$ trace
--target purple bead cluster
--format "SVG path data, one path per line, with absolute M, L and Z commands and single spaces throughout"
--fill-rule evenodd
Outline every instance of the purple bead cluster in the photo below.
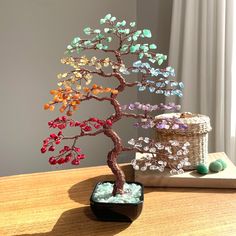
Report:
M 146 129 L 155 127 L 158 129 L 179 130 L 183 130 L 187 129 L 187 125 L 185 124 L 181 121 L 175 117 L 173 118 L 169 118 L 158 120 L 157 120 L 150 118 L 146 119 L 142 119 L 134 124 L 135 127 L 140 127 Z
M 156 128 L 159 129 L 170 129 L 175 130 L 179 129 L 183 130 L 187 129 L 187 125 L 182 122 L 182 121 L 175 117 L 171 118 L 167 118 L 159 120 L 154 121 L 156 122 Z
M 141 121 L 134 123 L 134 127 L 139 128 L 137 127 L 145 128 L 143 129 L 153 128 L 155 126 L 155 122 L 151 119 L 142 119 Z
M 130 111 L 137 110 L 143 110 L 144 112 L 161 111 L 167 110 L 170 111 L 177 111 L 181 109 L 181 106 L 174 103 L 170 103 L 166 104 L 161 103 L 158 105 L 143 104 L 138 102 L 134 102 L 136 103 L 131 103 L 127 105 L 124 105 L 120 108 L 123 110 L 132 110 Z

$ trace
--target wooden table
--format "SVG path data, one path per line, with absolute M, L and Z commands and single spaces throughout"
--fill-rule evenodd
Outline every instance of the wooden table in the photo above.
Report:
M 159 236 L 172 235 L 195 235 L 199 236 L 204 235 L 218 235 L 223 236 L 236 235 L 236 190 L 230 189 L 162 188 L 145 188 L 145 196 L 143 212 L 139 218 L 131 224 L 119 222 L 117 223 L 97 221 L 91 212 L 89 206 L 89 200 L 90 194 L 96 182 L 103 180 L 111 180 L 113 179 L 109 169 L 106 166 L 94 167 L 52 172 L 21 175 L 0 178 L 0 236 L 15 235 L 46 235 L 50 236 L 59 235 L 67 236 L 68 235 L 100 235 L 104 236 L 109 235 L 155 235 Z M 122 165 L 127 175 L 127 180 L 133 180 L 133 171 L 129 165 Z

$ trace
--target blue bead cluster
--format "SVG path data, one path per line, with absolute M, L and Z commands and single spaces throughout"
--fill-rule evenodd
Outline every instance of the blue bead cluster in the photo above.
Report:
M 168 80 L 167 77 L 171 76 L 175 76 L 175 73 L 173 68 L 172 67 L 168 67 L 164 69 L 158 69 L 151 67 L 149 63 L 140 61 L 139 59 L 139 61 L 134 62 L 133 65 L 134 69 L 132 69 L 132 72 L 136 73 L 140 72 L 144 74 L 149 75 L 152 77 L 162 76 L 165 78 L 158 78 L 158 81 L 148 80 L 146 80 L 142 82 L 137 84 L 138 90 L 140 91 L 144 91 L 148 88 L 149 93 L 154 93 L 163 95 L 168 96 L 175 96 L 182 97 L 183 95 L 182 90 L 184 86 L 185 85 L 181 82 L 177 82 L 172 80 Z M 166 87 L 170 87 L 169 89 Z
M 144 74 L 149 74 L 156 77 L 156 76 L 160 75 L 167 78 L 167 77 L 171 76 L 175 76 L 175 73 L 173 68 L 172 67 L 168 67 L 164 70 L 158 69 L 151 67 L 149 63 L 145 62 L 143 62 L 140 60 L 139 60 L 133 63 L 134 70 L 133 68 L 132 72 L 136 73 L 140 72 Z

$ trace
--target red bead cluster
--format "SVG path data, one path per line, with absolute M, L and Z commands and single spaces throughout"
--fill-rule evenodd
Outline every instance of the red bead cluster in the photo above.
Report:
M 63 117 L 59 117 L 52 121 L 48 122 L 49 127 L 52 128 L 56 128 L 63 129 L 67 127 L 68 124 L 71 127 L 80 127 L 84 132 L 88 132 L 92 130 L 92 128 L 98 129 L 106 125 L 112 126 L 112 121 L 108 119 L 109 120 L 104 121 L 97 118 L 93 117 L 87 120 L 81 122 L 77 121 L 75 121 L 72 119 L 65 116 L 61 116 Z
M 108 119 L 109 120 L 101 120 L 97 118 L 93 117 L 87 120 L 81 122 L 72 120 L 72 119 L 65 116 L 61 116 L 63 117 L 59 117 L 54 120 L 48 122 L 49 127 L 52 128 L 57 128 L 61 130 L 56 134 L 54 133 L 49 134 L 51 135 L 44 140 L 43 141 L 43 145 L 41 149 L 41 153 L 46 153 L 44 152 L 51 151 L 51 152 L 55 151 L 55 145 L 56 145 L 60 144 L 64 137 L 62 130 L 68 126 L 73 127 L 78 127 L 81 129 L 81 133 L 86 132 L 92 131 L 93 128 L 98 129 L 106 125 L 111 126 L 112 126 L 112 121 Z M 73 145 L 72 147 L 66 146 L 65 146 L 60 150 L 58 155 L 56 156 L 51 156 L 49 159 L 49 163 L 53 165 L 58 164 L 62 164 L 70 162 L 74 165 L 78 165 L 80 164 L 80 160 L 85 158 L 85 154 L 80 154 L 81 149 Z
M 81 149 L 77 147 L 73 146 L 72 147 L 66 146 L 65 146 L 59 151 L 59 155 L 53 156 L 52 155 L 49 159 L 49 162 L 51 165 L 68 163 L 69 162 L 74 165 L 78 165 L 80 164 L 80 160 L 85 158 L 85 155 L 80 153 Z M 62 130 L 57 133 L 59 134 L 51 133 L 50 136 L 43 141 L 43 147 L 41 148 L 41 152 L 44 153 L 48 151 L 54 152 L 55 148 L 54 144 L 60 144 L 60 143 L 63 138 Z
M 62 131 L 59 131 L 58 134 L 52 133 L 51 132 L 50 136 L 43 140 L 43 145 L 41 149 L 41 153 L 45 153 L 48 149 L 48 151 L 52 151 L 52 153 L 55 149 L 54 143 L 55 144 L 57 145 L 60 144 L 63 137 Z
M 75 165 L 79 165 L 81 160 L 85 158 L 85 156 L 84 154 L 80 154 L 81 149 L 77 147 L 71 147 L 71 148 L 68 146 L 64 146 L 60 151 L 58 156 L 53 156 L 49 158 L 49 163 L 52 165 L 58 164 L 62 164 L 66 163 L 71 162 L 71 164 Z

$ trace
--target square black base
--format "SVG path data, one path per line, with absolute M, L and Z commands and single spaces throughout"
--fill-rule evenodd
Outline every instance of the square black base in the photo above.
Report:
M 111 203 L 97 202 L 93 200 L 93 196 L 94 192 L 99 184 L 103 183 L 105 182 L 99 182 L 95 187 L 91 196 L 90 201 L 90 206 L 93 212 L 97 218 L 98 220 L 107 221 L 108 221 L 131 222 L 135 220 L 141 213 L 143 205 L 144 196 L 143 191 L 143 186 L 141 183 L 135 182 L 126 182 L 129 184 L 134 183 L 141 186 L 141 193 L 140 202 L 136 203 Z M 114 181 L 104 181 L 106 182 L 113 183 L 114 185 Z

